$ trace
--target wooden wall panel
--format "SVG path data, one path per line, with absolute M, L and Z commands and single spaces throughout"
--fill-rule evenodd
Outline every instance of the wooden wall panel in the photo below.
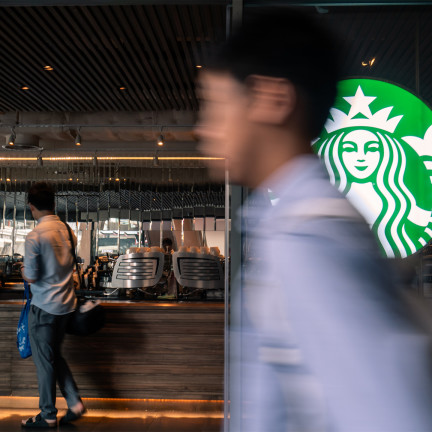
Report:
M 106 302 L 107 323 L 104 329 L 94 335 L 84 337 L 66 336 L 63 351 L 77 382 L 83 397 L 126 398 L 153 398 L 223 400 L 224 324 L 224 309 L 221 303 L 172 303 L 168 304 L 152 303 L 110 303 Z M 0 395 L 37 396 L 37 382 L 35 368 L 31 358 L 24 360 L 20 358 L 16 346 L 15 332 L 20 310 L 20 303 L 2 302 L 0 306 Z

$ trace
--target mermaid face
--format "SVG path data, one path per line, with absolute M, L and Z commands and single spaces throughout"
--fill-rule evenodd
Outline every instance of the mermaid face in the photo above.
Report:
M 355 131 L 348 133 L 344 138 L 341 144 L 342 152 L 342 160 L 349 173 L 357 179 L 364 180 L 371 176 L 377 168 L 381 158 L 382 146 L 377 136 L 372 132 L 365 130 L 355 130 Z

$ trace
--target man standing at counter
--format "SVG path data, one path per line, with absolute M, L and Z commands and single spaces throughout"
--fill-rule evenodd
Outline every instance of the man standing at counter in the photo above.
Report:
M 43 181 L 32 185 L 28 193 L 28 201 L 32 215 L 39 224 L 26 236 L 24 265 L 22 270 L 23 278 L 31 283 L 32 301 L 29 317 L 29 330 L 33 361 L 36 366 L 38 380 L 40 413 L 36 416 L 22 421 L 22 425 L 27 428 L 57 427 L 56 393 L 56 380 L 67 402 L 68 410 L 65 416 L 60 419 L 60 425 L 77 419 L 85 412 L 77 387 L 70 370 L 60 351 L 68 320 L 76 307 L 76 298 L 73 285 L 73 260 L 67 227 L 54 213 L 55 195 L 51 186 Z
M 241 343 L 245 345 L 238 369 L 243 375 L 241 392 L 231 388 L 231 394 L 240 394 L 241 405 L 235 402 L 237 418 L 241 410 L 241 432 L 426 432 L 432 430 L 431 399 L 432 386 L 428 365 L 427 338 L 415 332 L 402 314 L 390 268 L 379 256 L 375 240 L 362 218 L 329 182 L 325 169 L 311 150 L 311 141 L 320 134 L 334 100 L 339 72 L 335 44 L 329 34 L 310 17 L 297 11 L 275 8 L 250 12 L 243 25 L 223 47 L 205 69 L 200 80 L 202 101 L 199 133 L 202 139 L 201 149 L 205 156 L 226 158 L 231 181 L 254 190 L 243 208 L 242 228 L 250 254 L 244 258 L 246 269 L 234 291 L 241 289 L 246 300 L 240 328 L 230 329 L 241 332 Z M 213 164 L 209 167 L 214 176 L 223 179 L 225 166 Z

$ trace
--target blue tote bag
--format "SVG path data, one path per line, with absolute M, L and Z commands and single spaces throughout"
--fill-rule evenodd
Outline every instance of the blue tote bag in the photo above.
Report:
M 29 357 L 32 355 L 29 336 L 28 323 L 28 317 L 31 303 L 30 294 L 29 284 L 24 280 L 24 299 L 26 302 L 23 306 L 18 324 L 17 331 L 17 345 L 20 355 L 24 359 Z

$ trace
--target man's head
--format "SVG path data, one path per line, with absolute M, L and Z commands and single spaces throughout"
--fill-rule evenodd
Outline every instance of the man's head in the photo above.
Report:
M 37 219 L 45 214 L 49 214 L 54 212 L 55 204 L 55 194 L 53 189 L 48 183 L 44 182 L 39 182 L 33 184 L 30 188 L 28 194 L 28 202 L 33 215 Z
M 167 237 L 165 238 L 164 238 L 162 242 L 162 246 L 164 250 L 164 251 L 169 252 L 173 249 L 173 243 L 171 239 Z
M 232 180 L 253 187 L 265 179 L 273 170 L 299 154 L 310 152 L 310 141 L 320 134 L 336 94 L 336 85 L 338 78 L 338 63 L 335 46 L 331 36 L 309 16 L 294 10 L 274 8 L 267 10 L 258 9 L 246 17 L 243 25 L 214 56 L 201 76 L 200 82 L 202 99 L 201 121 L 198 131 L 202 139 L 202 151 L 206 156 L 227 157 Z M 223 172 L 222 163 L 215 171 Z

